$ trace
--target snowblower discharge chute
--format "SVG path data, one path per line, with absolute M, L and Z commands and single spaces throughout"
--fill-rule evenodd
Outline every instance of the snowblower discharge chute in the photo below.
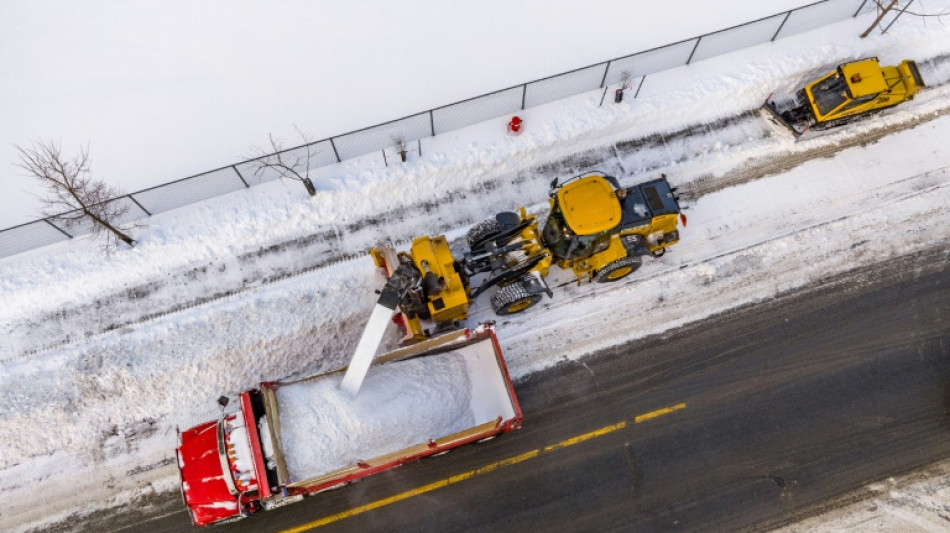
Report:
M 769 96 L 762 108 L 768 118 L 792 131 L 797 137 L 810 130 L 817 131 L 844 125 L 861 117 L 899 104 L 912 99 L 925 85 L 914 60 L 904 60 L 897 66 L 881 66 L 875 57 L 841 64 L 833 71 L 808 84 L 789 95 Z
M 397 253 L 392 248 L 384 247 L 369 250 L 377 266 L 385 269 L 388 280 L 381 293 L 379 304 L 398 312 L 393 319 L 404 331 L 403 343 L 420 341 L 439 331 L 454 328 L 467 317 L 470 303 L 490 288 L 498 287 L 491 298 L 492 309 L 499 315 L 518 313 L 536 304 L 544 294 L 553 295 L 545 279 L 552 264 L 573 271 L 578 281 L 610 282 L 624 278 L 641 266 L 643 256 L 659 257 L 679 239 L 679 203 L 665 177 L 622 189 L 615 178 L 595 171 L 560 182 L 553 180 L 549 196 L 550 212 L 542 230 L 537 219 L 523 207 L 517 212 L 504 212 L 473 226 L 467 234 L 468 251 L 459 258 L 454 257 L 445 236 L 420 236 L 413 241 L 409 251 Z

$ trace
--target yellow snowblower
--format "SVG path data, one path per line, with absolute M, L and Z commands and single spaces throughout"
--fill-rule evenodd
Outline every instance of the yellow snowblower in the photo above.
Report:
M 793 94 L 767 98 L 763 108 L 769 118 L 792 131 L 797 137 L 808 131 L 823 130 L 843 125 L 871 113 L 895 106 L 914 97 L 925 85 L 914 60 L 904 60 L 897 66 L 881 66 L 875 57 L 841 64 L 833 71 L 808 84 Z
M 578 281 L 612 282 L 629 275 L 641 266 L 643 256 L 659 257 L 679 239 L 678 223 L 687 221 L 680 211 L 677 196 L 665 177 L 625 188 L 620 187 L 616 178 L 595 171 L 558 183 L 557 178 L 552 182 L 549 196 L 550 212 L 543 228 L 539 228 L 538 220 L 523 207 L 517 212 L 504 212 L 473 226 L 467 234 L 468 251 L 460 258 L 453 256 L 445 235 L 417 237 L 408 251 L 398 253 L 389 247 L 373 248 L 370 252 L 377 266 L 384 268 L 388 279 L 379 299 L 380 305 L 399 312 L 392 318 L 404 331 L 403 343 L 420 341 L 437 332 L 455 327 L 467 317 L 470 303 L 489 288 L 498 287 L 491 299 L 492 309 L 501 316 L 525 310 L 552 293 L 545 279 L 552 264 L 572 270 Z

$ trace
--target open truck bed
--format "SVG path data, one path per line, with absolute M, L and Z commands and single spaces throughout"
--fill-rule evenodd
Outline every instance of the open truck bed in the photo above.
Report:
M 482 327 L 474 331 L 462 330 L 424 341 L 377 358 L 358 397 L 352 398 L 338 388 L 345 368 L 294 381 L 261 383 L 260 388 L 240 393 L 241 411 L 182 432 L 178 452 L 184 498 L 196 526 L 236 519 L 260 510 L 283 505 L 317 492 L 337 488 L 356 480 L 409 462 L 521 427 L 522 415 L 497 340 L 491 328 Z M 217 439 L 208 433 L 216 427 Z

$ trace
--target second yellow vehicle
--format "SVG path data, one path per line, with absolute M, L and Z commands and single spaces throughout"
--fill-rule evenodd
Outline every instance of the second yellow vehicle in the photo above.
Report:
M 560 182 L 553 180 L 549 196 L 550 211 L 544 226 L 523 207 L 517 212 L 503 212 L 472 227 L 467 236 L 468 251 L 459 259 L 454 256 L 444 235 L 417 237 L 407 252 L 396 253 L 392 248 L 376 248 L 370 251 L 377 265 L 385 269 L 389 279 L 380 296 L 380 305 L 399 311 L 394 319 L 405 332 L 404 342 L 420 341 L 439 331 L 452 328 L 467 317 L 470 303 L 490 288 L 498 286 L 490 301 L 496 314 L 505 315 L 523 311 L 540 301 L 543 294 L 552 294 L 545 279 L 552 265 L 571 270 L 579 281 L 613 282 L 629 275 L 641 266 L 643 256 L 659 257 L 679 239 L 680 207 L 673 189 L 664 177 L 623 189 L 613 177 L 595 171 Z
M 763 108 L 773 120 L 786 127 L 798 137 L 809 130 L 822 130 L 845 124 L 865 115 L 891 107 L 912 99 L 925 85 L 915 61 L 906 59 L 896 66 L 881 66 L 876 57 L 839 64 L 836 69 L 799 89 L 793 95 L 769 96 Z

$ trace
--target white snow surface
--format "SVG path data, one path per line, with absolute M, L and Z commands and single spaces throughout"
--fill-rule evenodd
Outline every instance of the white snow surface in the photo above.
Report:
M 582 3 L 536 0 L 447 3 L 436 0 L 404 0 L 396 4 L 382 0 L 309 2 L 293 0 L 274 7 L 249 0 L 168 1 L 152 4 L 92 1 L 73 2 L 0 0 L 0 70 L 4 80 L 0 88 L 0 229 L 37 219 L 39 189 L 12 165 L 18 160 L 13 145 L 28 145 L 34 138 L 59 140 L 68 154 L 88 143 L 96 175 L 131 192 L 249 159 L 253 147 L 267 147 L 269 131 L 292 147 L 300 144 L 294 125 L 319 140 L 511 86 L 685 39 L 808 4 L 812 0 L 721 0 L 715 3 L 668 0 L 661 6 L 644 0 L 592 0 Z
M 276 390 L 281 428 L 281 440 L 291 480 L 300 481 L 354 465 L 360 460 L 366 460 L 451 434 L 476 425 L 471 403 L 472 381 L 463 355 L 458 352 L 374 366 L 367 376 L 364 389 L 355 398 L 340 388 L 339 373 L 310 381 L 304 381 L 280 387 Z
M 272 183 L 157 216 L 133 232 L 140 245 L 103 259 L 96 243 L 81 239 L 0 260 L 0 383 L 6 399 L 0 406 L 0 488 L 4 503 L 0 529 L 15 531 L 100 505 L 118 505 L 145 491 L 175 490 L 174 429 L 216 418 L 216 397 L 255 386 L 259 381 L 306 375 L 347 363 L 383 282 L 364 250 L 380 243 L 406 244 L 412 236 L 445 232 L 451 240 L 463 236 L 469 225 L 498 211 L 524 205 L 540 213 L 551 176 L 533 168 L 576 153 L 612 153 L 619 142 L 715 121 L 758 106 L 771 89 L 820 66 L 847 58 L 876 55 L 886 64 L 912 57 L 920 61 L 950 53 L 950 28 L 932 20 L 903 19 L 884 36 L 855 37 L 869 22 L 865 17 L 649 77 L 638 99 L 598 108 L 600 94 L 582 95 L 526 112 L 526 131 L 518 137 L 504 136 L 504 117 L 441 137 L 437 149 L 402 166 L 386 168 L 362 160 L 340 165 L 321 176 L 325 188 L 312 199 L 292 185 Z M 736 306 L 761 301 L 830 275 L 950 242 L 950 148 L 950 117 L 940 115 L 950 98 L 946 60 L 924 71 L 930 88 L 911 102 L 839 132 L 796 144 L 755 119 L 644 145 L 613 160 L 623 186 L 667 173 L 674 186 L 719 179 L 760 158 L 827 147 L 861 131 L 933 116 L 923 124 L 775 175 L 701 197 L 688 208 L 689 222 L 676 249 L 616 286 L 560 286 L 546 305 L 498 322 L 499 339 L 514 378 L 624 341 L 663 331 Z M 470 324 L 493 319 L 485 296 L 474 305 Z M 552 287 L 570 279 L 570 273 L 554 272 Z M 263 253 L 273 246 L 285 246 L 282 253 Z M 437 207 L 419 208 L 427 199 Z

